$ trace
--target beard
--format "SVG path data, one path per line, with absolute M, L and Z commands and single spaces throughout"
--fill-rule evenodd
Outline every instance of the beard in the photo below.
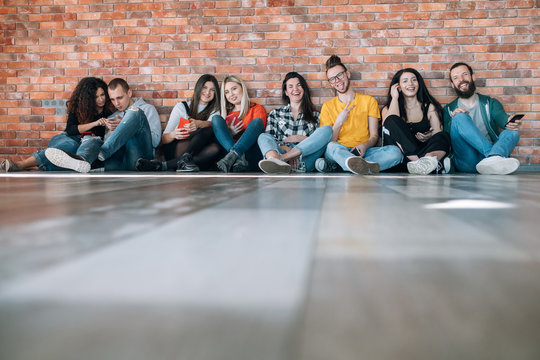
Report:
M 341 94 L 343 94 L 347 93 L 348 89 L 349 91 L 350 84 L 350 80 L 348 80 L 346 85 L 343 91 L 340 91 L 336 89 L 336 93 L 337 92 Z
M 458 97 L 461 98 L 467 99 L 474 95 L 476 88 L 475 84 L 473 80 L 469 81 L 471 82 L 463 81 L 456 87 L 453 87 Z M 462 92 L 459 88 L 463 82 L 468 83 L 468 89 Z

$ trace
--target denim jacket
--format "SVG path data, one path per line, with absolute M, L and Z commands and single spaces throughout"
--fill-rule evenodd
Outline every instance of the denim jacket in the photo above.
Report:
M 498 138 L 500 131 L 506 127 L 509 115 L 505 112 L 501 103 L 497 100 L 488 96 L 477 93 L 479 102 L 480 104 L 482 117 L 489 135 L 492 141 L 495 142 Z M 458 106 L 458 97 L 455 100 L 445 106 L 443 110 L 444 118 L 444 130 L 450 134 L 450 130 L 452 118 L 451 114 Z

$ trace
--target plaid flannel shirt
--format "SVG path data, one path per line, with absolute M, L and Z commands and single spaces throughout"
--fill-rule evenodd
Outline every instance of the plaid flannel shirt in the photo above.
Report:
M 291 144 L 283 141 L 284 138 L 293 135 L 300 135 L 309 136 L 319 127 L 320 113 L 317 111 L 312 112 L 317 121 L 316 123 L 308 123 L 303 118 L 303 114 L 299 113 L 296 121 L 295 121 L 289 104 L 286 106 L 272 110 L 268 116 L 268 120 L 265 132 L 275 137 L 279 145 L 287 145 Z

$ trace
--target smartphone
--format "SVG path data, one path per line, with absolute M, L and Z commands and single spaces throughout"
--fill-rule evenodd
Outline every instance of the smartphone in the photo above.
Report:
M 524 114 L 517 114 L 513 116 L 508 122 L 508 123 L 512 123 L 523 118 L 524 116 Z
M 357 148 L 353 148 L 351 151 L 352 154 L 356 156 L 361 156 L 361 155 Z
M 237 124 L 239 120 L 237 116 L 233 114 L 231 114 L 227 116 L 225 120 L 229 126 L 231 125 L 235 125 Z
M 178 126 L 179 129 L 184 129 L 185 126 L 191 122 L 189 120 L 184 118 L 180 118 L 180 120 Z

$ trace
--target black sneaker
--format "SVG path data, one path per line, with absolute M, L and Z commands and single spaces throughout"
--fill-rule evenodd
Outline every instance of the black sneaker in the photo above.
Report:
M 238 156 L 234 151 L 230 151 L 230 152 L 217 162 L 217 167 L 219 171 L 226 173 L 230 172 L 231 168 L 238 158 Z
M 148 160 L 143 158 L 139 158 L 136 163 L 136 170 L 142 172 L 153 172 L 162 171 L 162 163 L 156 160 Z
M 193 161 L 192 155 L 188 153 L 184 153 L 179 159 L 177 163 L 177 172 L 199 172 L 199 168 Z
M 324 173 L 328 173 L 337 172 L 341 170 L 339 166 L 336 162 L 330 161 L 324 158 L 318 158 L 315 163 L 315 167 L 318 172 Z

